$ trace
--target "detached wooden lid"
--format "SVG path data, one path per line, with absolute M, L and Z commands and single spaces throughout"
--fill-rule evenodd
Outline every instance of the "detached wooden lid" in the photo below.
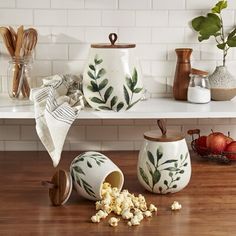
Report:
M 134 44 L 124 44 L 118 43 L 120 44 L 115 44 L 116 40 L 117 42 L 118 37 L 116 33 L 110 33 L 109 36 L 110 44 L 105 43 L 95 44 L 91 44 L 91 48 L 124 48 L 122 49 L 127 48 L 134 48 L 137 46 Z
M 162 120 L 158 120 L 157 122 L 162 134 L 160 136 L 160 134 L 159 130 L 155 130 L 149 131 L 144 133 L 144 137 L 146 140 L 162 142 L 171 142 L 178 141 L 184 139 L 184 138 L 185 137 L 180 134 L 168 134 L 167 136 L 167 132 L 165 122 Z
M 53 175 L 51 181 L 42 181 L 42 184 L 47 187 L 49 188 L 49 197 L 53 205 L 56 206 L 62 205 L 66 203 L 70 196 L 72 191 L 72 179 L 71 175 L 67 171 L 60 169 Z

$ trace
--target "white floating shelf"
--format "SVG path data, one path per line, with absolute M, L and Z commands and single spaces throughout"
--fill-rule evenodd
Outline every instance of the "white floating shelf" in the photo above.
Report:
M 87 108 L 80 112 L 78 119 L 147 119 L 170 118 L 236 118 L 236 101 L 215 102 L 213 101 L 207 104 L 192 104 L 187 102 L 181 101 L 176 101 L 170 98 L 157 98 L 139 102 L 135 107 L 128 111 L 123 112 L 103 111 L 96 111 L 92 109 Z M 34 118 L 34 109 L 33 104 L 29 101 L 19 101 L 11 100 L 7 95 L 1 94 L 0 97 L 0 118 L 13 118 L 17 119 L 30 118 Z

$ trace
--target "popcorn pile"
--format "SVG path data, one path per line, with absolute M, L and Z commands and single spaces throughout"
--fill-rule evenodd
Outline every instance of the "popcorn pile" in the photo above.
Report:
M 98 211 L 95 215 L 90 218 L 93 223 L 99 223 L 101 219 L 104 219 L 112 212 L 120 216 L 125 220 L 129 220 L 128 223 L 129 226 L 139 225 L 141 221 L 145 218 L 152 217 L 152 213 L 157 211 L 157 207 L 151 203 L 148 207 L 145 199 L 143 195 L 139 194 L 137 198 L 134 194 L 129 193 L 128 189 L 121 192 L 115 186 L 113 189 L 109 183 L 105 182 L 102 189 L 102 200 L 96 202 L 96 210 Z M 111 217 L 108 222 L 110 226 L 116 227 L 120 219 L 115 217 Z

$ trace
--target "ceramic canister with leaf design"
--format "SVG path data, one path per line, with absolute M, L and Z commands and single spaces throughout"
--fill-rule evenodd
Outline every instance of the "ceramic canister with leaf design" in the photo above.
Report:
M 143 87 L 141 79 L 141 75 L 135 54 L 135 44 L 125 44 L 115 43 L 118 37 L 114 32 L 109 35 L 110 44 L 92 44 L 90 50 L 89 56 L 85 68 L 83 76 L 83 90 L 85 98 L 91 107 L 97 110 L 105 110 L 122 111 L 128 110 L 141 100 L 143 93 Z
M 74 186 L 77 191 L 79 195 L 91 200 L 102 200 L 102 186 L 104 182 L 110 183 L 112 187 L 117 187 L 119 191 L 122 189 L 124 181 L 124 176 L 121 170 L 106 156 L 98 152 L 90 151 L 82 154 L 75 158 L 72 162 L 70 168 L 70 172 L 73 180 Z
M 158 125 L 161 131 L 161 135 L 159 130 L 155 130 L 144 133 L 144 142 L 139 154 L 138 164 L 137 168 L 138 178 L 141 185 L 149 191 L 155 193 L 164 194 L 177 192 L 183 189 L 189 183 L 191 175 L 191 166 L 189 150 L 188 149 L 185 138 L 179 134 L 172 134 L 174 133 L 167 134 L 164 120 L 158 120 Z

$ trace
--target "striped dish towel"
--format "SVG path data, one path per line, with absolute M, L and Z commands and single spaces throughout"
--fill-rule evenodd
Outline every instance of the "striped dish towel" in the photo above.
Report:
M 30 98 L 34 103 L 35 113 L 36 127 L 36 131 L 42 143 L 45 147 L 49 154 L 53 162 L 54 167 L 56 167 L 60 161 L 62 149 L 69 129 L 76 118 L 77 118 L 80 111 L 84 106 L 83 96 L 81 91 L 79 89 L 78 81 L 76 81 L 77 76 L 69 75 L 55 75 L 50 77 L 43 79 L 43 85 L 39 88 L 32 89 L 30 94 Z

